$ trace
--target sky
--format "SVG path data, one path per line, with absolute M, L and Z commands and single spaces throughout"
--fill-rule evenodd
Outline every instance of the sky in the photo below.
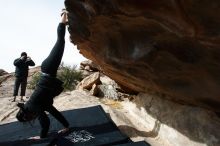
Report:
M 1 20 L 0 29 L 0 69 L 3 69 L 8 72 L 14 72 L 15 68 L 13 62 L 15 59 L 20 57 L 21 52 L 27 52 L 28 56 L 30 56 L 38 67 L 41 63 L 48 55 L 56 41 L 57 31 L 56 33 L 57 26 L 60 21 L 60 13 L 62 8 L 64 8 L 64 0 L 1 0 L 0 11 L 0 16 Z M 66 30 L 66 39 L 65 49 L 62 61 L 66 64 L 71 65 L 75 65 L 79 66 L 79 63 L 86 59 L 79 52 L 76 47 L 69 40 L 69 34 Z

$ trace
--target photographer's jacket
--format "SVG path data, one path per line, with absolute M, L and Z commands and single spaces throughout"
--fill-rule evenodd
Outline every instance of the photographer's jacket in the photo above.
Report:
M 19 58 L 17 59 L 15 59 L 14 64 L 16 66 L 15 75 L 17 77 L 26 77 L 28 76 L 28 72 L 29 68 L 28 66 L 33 66 L 36 64 L 31 60 L 27 60 L 25 59 L 23 60 Z

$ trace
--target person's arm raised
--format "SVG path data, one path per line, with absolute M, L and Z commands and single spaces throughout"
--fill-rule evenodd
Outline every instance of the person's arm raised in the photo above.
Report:
M 28 66 L 35 66 L 35 62 L 29 57 L 28 56 L 26 62 Z

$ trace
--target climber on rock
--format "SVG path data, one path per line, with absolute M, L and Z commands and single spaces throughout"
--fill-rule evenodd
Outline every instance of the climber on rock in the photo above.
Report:
M 63 8 L 61 15 L 61 21 L 58 26 L 57 30 L 58 36 L 57 35 L 57 40 L 48 57 L 42 62 L 41 67 L 41 74 L 40 79 L 33 93 L 29 99 L 25 104 L 23 103 L 18 103 L 18 107 L 20 108 L 16 116 L 17 120 L 21 122 L 28 122 L 38 118 L 39 122 L 41 126 L 41 131 L 40 136 L 34 137 L 31 139 L 38 139 L 47 137 L 47 136 L 49 129 L 50 121 L 45 111 L 49 112 L 52 116 L 56 118 L 64 127 L 65 128 L 61 130 L 58 132 L 64 133 L 68 131 L 69 129 L 69 124 L 67 120 L 65 118 L 53 105 L 53 99 L 54 97 L 59 95 L 63 90 L 62 86 L 63 82 L 56 78 L 58 68 L 61 62 L 62 57 L 63 55 L 65 44 L 65 32 L 67 21 L 67 11 Z

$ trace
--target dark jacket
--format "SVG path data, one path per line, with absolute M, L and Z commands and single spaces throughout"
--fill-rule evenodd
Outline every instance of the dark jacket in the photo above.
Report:
M 36 88 L 30 98 L 25 105 L 26 109 L 27 107 L 29 111 L 35 112 L 39 113 L 38 112 L 46 111 L 48 106 L 51 106 L 53 103 L 53 99 L 54 97 L 59 95 L 63 90 L 62 84 L 64 83 L 58 79 L 54 77 L 44 76 L 46 75 L 41 75 L 40 79 L 36 87 Z
M 34 66 L 35 64 L 32 60 L 26 61 L 28 60 L 23 60 L 19 58 L 17 59 L 15 59 L 14 64 L 16 66 L 15 75 L 17 77 L 26 77 L 28 76 L 28 72 L 29 68 L 28 66 Z

